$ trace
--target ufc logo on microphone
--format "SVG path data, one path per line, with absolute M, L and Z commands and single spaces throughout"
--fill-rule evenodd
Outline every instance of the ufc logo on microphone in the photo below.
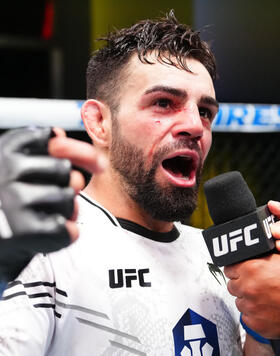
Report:
M 237 251 L 238 245 L 240 243 L 244 243 L 246 247 L 259 243 L 259 238 L 252 238 L 252 231 L 258 228 L 256 223 L 247 226 L 243 229 L 239 229 L 231 232 L 227 234 L 224 234 L 218 237 L 213 238 L 212 242 L 213 246 L 214 255 L 217 257 L 227 254 L 227 253 Z
M 271 215 L 265 219 L 264 218 L 263 223 L 267 237 L 269 240 L 272 236 L 270 228 L 270 225 L 274 223 L 275 222 L 274 218 L 275 218 L 273 214 Z
M 131 288 L 133 284 L 137 284 L 137 282 L 140 287 L 151 287 L 151 282 L 149 282 L 145 280 L 147 276 L 146 276 L 149 272 L 148 268 L 144 269 L 139 269 L 138 271 L 135 269 L 125 269 L 109 270 L 109 284 L 110 288 L 120 288 L 124 287 Z

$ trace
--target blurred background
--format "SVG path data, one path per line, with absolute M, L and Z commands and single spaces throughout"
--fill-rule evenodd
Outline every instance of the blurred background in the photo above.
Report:
M 270 199 L 280 200 L 279 184 L 280 174 L 278 166 L 280 146 L 280 92 L 279 88 L 280 79 L 279 60 L 280 56 L 279 19 L 280 2 L 275 0 L 265 2 L 258 0 L 234 1 L 212 0 L 162 0 L 129 2 L 125 0 L 32 0 L 25 2 L 17 0 L 12 2 L 2 1 L 0 7 L 0 133 L 9 128 L 26 125 L 25 117 L 33 123 L 31 105 L 38 116 L 48 111 L 48 119 L 42 118 L 45 125 L 52 125 L 52 119 L 55 115 L 59 124 L 67 129 L 70 136 L 88 140 L 81 126 L 79 115 L 79 108 L 86 95 L 85 73 L 90 54 L 101 45 L 94 40 L 112 29 L 130 25 L 141 19 L 159 17 L 173 8 L 178 19 L 201 31 L 203 38 L 209 42 L 217 58 L 219 77 L 215 84 L 218 100 L 223 104 L 214 126 L 213 147 L 206 164 L 203 180 L 230 170 L 240 170 L 254 194 L 258 205 L 264 204 Z M 208 227 L 211 223 L 202 191 L 199 197 L 199 207 L 191 219 L 191 223 L 199 227 Z M 71 125 L 64 124 L 71 116 L 73 111 L 77 124 Z M 60 122 L 58 112 L 63 112 Z M 31 98 L 43 99 L 34 101 L 30 101 Z

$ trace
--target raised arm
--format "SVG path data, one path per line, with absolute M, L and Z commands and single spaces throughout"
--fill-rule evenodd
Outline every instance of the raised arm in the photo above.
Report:
M 84 185 L 83 176 L 77 171 L 71 169 L 71 163 L 78 165 L 92 173 L 101 171 L 101 166 L 93 146 L 83 142 L 67 138 L 63 130 L 47 128 L 25 128 L 10 131 L 2 135 L 0 139 L 0 278 L 3 288 L 5 283 L 16 278 L 19 273 L 29 262 L 35 254 L 39 252 L 46 253 L 58 250 L 68 245 L 78 237 L 78 229 L 75 222 L 77 215 L 77 207 L 75 203 L 75 196 Z

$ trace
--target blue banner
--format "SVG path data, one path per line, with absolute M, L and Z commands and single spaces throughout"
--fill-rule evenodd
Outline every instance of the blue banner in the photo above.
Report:
M 218 132 L 267 132 L 280 131 L 280 106 L 273 104 L 232 104 L 220 103 L 220 109 L 213 123 L 213 131 Z

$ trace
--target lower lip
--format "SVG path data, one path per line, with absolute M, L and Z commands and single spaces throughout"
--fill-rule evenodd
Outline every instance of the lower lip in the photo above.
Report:
M 170 173 L 161 166 L 161 171 L 162 171 L 164 175 L 172 185 L 184 188 L 190 188 L 195 186 L 196 182 L 196 170 L 192 170 L 189 177 L 187 179 L 178 177 L 175 176 Z

